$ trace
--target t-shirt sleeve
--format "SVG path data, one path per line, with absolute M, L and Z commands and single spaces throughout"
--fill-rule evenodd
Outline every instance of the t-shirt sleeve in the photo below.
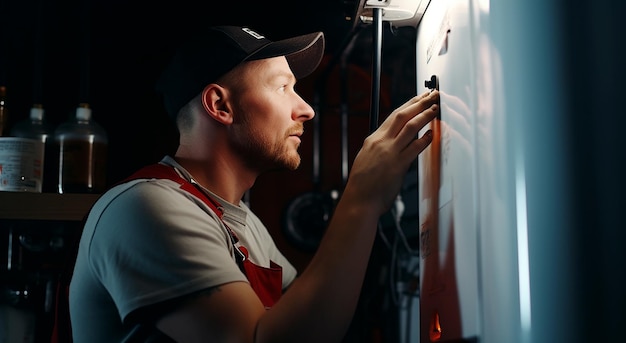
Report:
M 93 239 L 90 245 L 89 260 L 95 273 L 109 291 L 123 319 L 134 310 L 233 281 L 248 281 L 234 260 L 230 239 L 218 217 L 201 201 L 190 194 L 183 193 L 167 182 L 144 181 L 137 184 L 123 192 L 102 211 L 97 221 Z

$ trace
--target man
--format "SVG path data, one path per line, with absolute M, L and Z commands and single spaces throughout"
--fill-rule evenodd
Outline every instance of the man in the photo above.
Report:
M 278 250 L 267 230 L 241 199 L 261 173 L 280 168 L 296 169 L 301 162 L 298 151 L 304 123 L 315 116 L 314 110 L 294 91 L 296 80 L 309 74 L 318 66 L 324 51 L 324 34 L 315 33 L 273 42 L 251 29 L 231 26 L 213 28 L 183 45 L 161 77 L 158 86 L 169 114 L 175 119 L 180 133 L 180 144 L 174 156 L 166 156 L 159 164 L 147 167 L 105 193 L 92 208 L 84 228 L 70 289 L 70 311 L 75 342 L 169 341 L 188 342 L 339 342 L 347 330 L 357 304 L 379 218 L 393 203 L 410 164 L 432 139 L 430 132 L 418 138 L 418 132 L 438 114 L 438 92 L 426 93 L 415 97 L 397 109 L 365 141 L 354 162 L 342 196 L 316 253 L 305 270 L 296 279 L 296 270 Z

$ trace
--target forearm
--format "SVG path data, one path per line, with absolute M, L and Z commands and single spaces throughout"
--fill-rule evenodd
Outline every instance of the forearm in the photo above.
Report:
M 243 282 L 232 282 L 219 286 L 220 292 L 210 296 L 201 297 L 169 314 L 159 322 L 159 326 L 174 338 L 193 336 L 199 342 L 204 342 L 206 337 L 211 337 L 212 341 L 272 343 L 281 342 L 340 342 L 349 326 L 358 302 L 371 251 L 376 234 L 379 217 L 389 209 L 400 190 L 406 172 L 419 153 L 433 140 L 429 131 L 418 138 L 418 132 L 438 114 L 438 92 L 434 91 L 414 97 L 393 112 L 376 131 L 365 139 L 363 146 L 355 158 L 345 189 L 317 251 L 306 269 L 283 296 L 270 310 L 266 310 L 250 286 Z
M 260 320 L 257 332 L 257 342 L 295 341 L 302 342 L 337 342 L 341 340 L 351 322 L 359 297 L 362 284 L 367 268 L 370 252 L 375 238 L 379 215 L 371 206 L 353 192 L 348 184 L 315 255 L 305 270 L 276 305 Z

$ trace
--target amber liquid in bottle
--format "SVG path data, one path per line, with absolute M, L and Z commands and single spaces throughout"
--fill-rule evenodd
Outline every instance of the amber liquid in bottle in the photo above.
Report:
M 77 109 L 75 118 L 59 126 L 55 131 L 55 141 L 58 147 L 59 155 L 58 188 L 58 193 L 102 193 L 106 187 L 106 172 L 108 140 L 105 130 L 91 118 L 91 111 L 87 104 L 81 104 Z

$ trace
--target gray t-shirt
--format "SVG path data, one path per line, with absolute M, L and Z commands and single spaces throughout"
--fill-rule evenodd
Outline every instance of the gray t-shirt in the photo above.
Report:
M 234 249 L 226 228 L 215 212 L 201 200 L 183 189 L 176 182 L 165 179 L 141 179 L 118 185 L 101 196 L 90 212 L 83 230 L 71 284 L 69 299 L 74 342 L 123 342 L 132 338 L 134 328 L 125 321 L 130 312 L 222 284 L 237 281 L 248 281 L 234 259 Z M 296 270 L 277 248 L 267 229 L 243 202 L 233 205 L 205 190 L 210 196 L 221 204 L 224 210 L 223 220 L 236 234 L 240 244 L 248 249 L 250 262 L 267 268 L 272 260 L 283 268 L 283 289 L 296 278 Z M 183 177 L 192 182 L 190 175 L 170 157 L 166 156 L 161 162 L 174 166 Z

